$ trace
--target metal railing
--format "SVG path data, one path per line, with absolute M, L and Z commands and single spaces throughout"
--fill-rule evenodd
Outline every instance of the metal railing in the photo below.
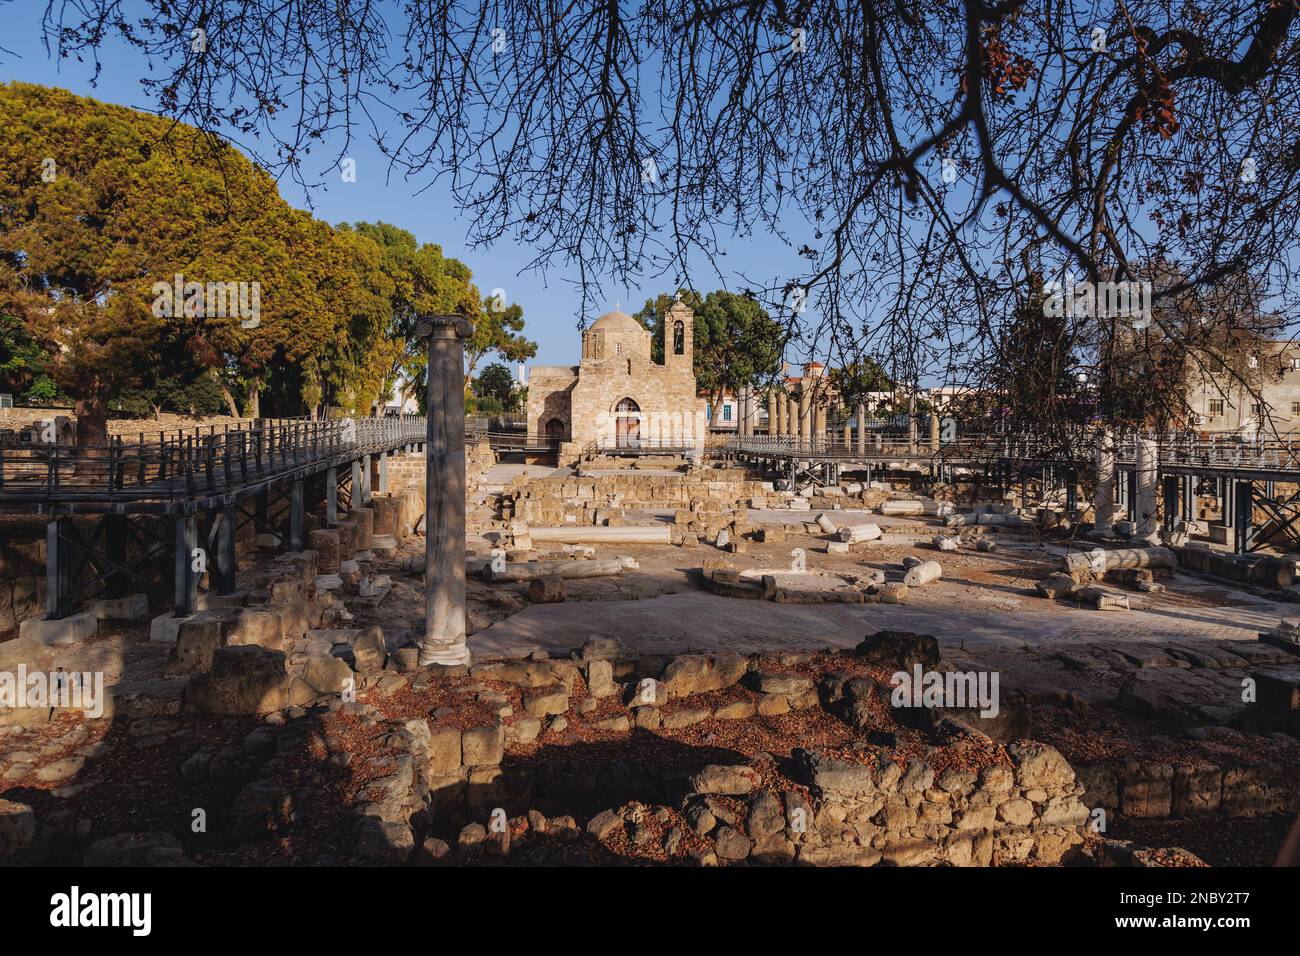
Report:
M 1096 460 L 1098 433 L 1085 431 L 1069 439 L 1047 439 L 1037 435 L 992 433 L 967 435 L 933 446 L 928 435 L 918 435 L 915 441 L 874 433 L 864 436 L 866 443 L 859 443 L 856 434 L 846 440 L 842 434 L 829 434 L 822 438 L 804 439 L 774 436 L 752 436 L 727 438 L 714 446 L 725 452 L 785 457 L 806 457 L 828 459 L 888 459 L 895 458 L 970 461 L 997 459 L 1026 462 L 1090 464 Z M 1158 467 L 1197 468 L 1219 471 L 1294 473 L 1300 478 L 1300 441 L 1244 437 L 1237 433 L 1191 434 L 1179 432 L 1156 436 Z M 1115 461 L 1121 467 L 1136 466 L 1138 435 L 1129 432 L 1115 437 Z
M 750 436 L 728 439 L 716 445 L 720 450 L 786 457 L 849 458 L 917 458 L 974 456 L 977 452 L 993 455 L 1007 447 L 1005 436 L 970 436 L 946 443 L 940 443 L 937 449 L 931 446 L 928 436 L 918 436 L 914 443 L 905 437 L 877 434 L 865 436 L 865 443 L 860 444 L 855 437 L 847 440 L 840 434 L 808 439 L 774 436 Z
M 628 455 L 645 454 L 681 454 L 696 453 L 702 450 L 706 443 L 702 440 L 694 441 L 681 438 L 614 438 L 607 437 L 588 441 L 581 452 L 585 456 L 601 454 Z
M 484 431 L 471 434 L 467 430 L 467 441 L 488 441 L 493 451 L 556 451 L 565 439 L 535 432 L 519 431 Z
M 425 440 L 426 425 L 423 417 L 407 416 L 386 418 L 257 420 L 249 427 L 215 426 L 173 436 L 145 436 L 143 441 L 127 442 L 117 435 L 108 444 L 87 446 L 14 439 L 0 440 L 0 502 L 60 501 L 107 502 L 152 500 L 171 501 L 223 493 L 302 470 L 313 470 Z

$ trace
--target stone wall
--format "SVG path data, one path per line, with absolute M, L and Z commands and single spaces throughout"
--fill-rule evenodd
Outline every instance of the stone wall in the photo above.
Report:
M 1089 804 L 1113 814 L 1137 820 L 1216 816 L 1233 818 L 1300 812 L 1300 783 L 1295 766 L 1264 763 L 1244 764 L 1235 759 L 1216 760 L 1210 755 L 1174 761 L 1130 758 L 1080 765 L 1076 768 Z
M 698 726 L 798 713 L 850 714 L 881 691 L 879 683 L 861 672 L 811 674 L 793 670 L 770 671 L 764 659 L 727 654 L 637 658 L 611 639 L 592 638 L 568 659 L 533 658 L 419 672 L 411 690 L 463 699 L 462 707 L 437 709 L 430 719 L 383 719 L 383 703 L 339 705 L 375 724 L 373 736 L 397 752 L 370 756 L 368 763 L 396 767 L 359 807 L 354 853 L 373 862 L 408 863 L 416 853 L 425 862 L 476 862 L 559 840 L 653 861 L 703 864 L 936 865 L 978 866 L 1028 862 L 1056 864 L 1080 852 L 1089 818 L 1074 771 L 1055 748 L 1029 739 L 999 747 L 977 734 L 962 736 L 954 724 L 924 748 L 856 743 L 794 749 L 788 762 L 774 763 L 769 755 L 717 763 L 684 745 Z M 599 741 L 584 734 L 567 747 L 541 743 L 573 730 L 576 723 L 600 735 Z M 472 719 L 484 703 L 498 712 L 494 719 Z M 846 651 L 837 658 L 850 668 L 862 659 Z M 792 654 L 782 658 L 795 667 L 813 656 Z M 618 739 L 645 749 L 620 750 Z
M 741 470 L 697 469 L 680 475 L 626 474 L 564 478 L 516 479 L 507 490 L 497 497 L 496 506 L 501 517 L 507 519 L 518 517 L 538 526 L 597 523 L 598 512 L 607 524 L 610 512 L 620 515 L 628 509 L 664 509 L 717 512 L 727 509 L 754 507 L 783 507 L 788 496 L 776 493 L 771 482 L 755 480 L 750 473 Z
M 697 396 L 693 364 L 693 313 L 683 302 L 672 305 L 664 323 L 664 364 L 651 360 L 650 333 L 631 317 L 618 311 L 603 316 L 584 334 L 581 363 L 577 366 L 535 366 L 530 377 L 527 416 L 529 432 L 545 436 L 551 422 L 562 424 L 560 465 L 573 463 L 590 442 L 613 443 L 631 438 L 647 443 L 702 443 L 707 433 L 703 404 Z M 627 399 L 635 404 L 631 411 L 617 407 Z M 681 325 L 681 343 L 674 342 L 674 328 Z M 618 420 L 625 419 L 630 425 L 621 428 Z
M 6 524 L 0 531 L 0 631 L 18 627 L 24 620 L 44 615 L 45 587 L 45 557 L 44 522 L 37 520 Z

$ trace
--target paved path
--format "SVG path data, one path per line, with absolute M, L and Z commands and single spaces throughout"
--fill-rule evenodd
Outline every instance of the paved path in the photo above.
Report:
M 1055 642 L 1110 641 L 1156 642 L 1194 637 L 1253 641 L 1259 631 L 1274 627 L 1281 616 L 1295 616 L 1295 606 L 1242 596 L 1242 605 L 1218 608 L 1193 605 L 1178 596 L 1206 590 L 1206 582 L 1179 577 L 1168 595 L 1132 595 L 1147 606 L 1126 612 L 1103 612 L 1007 590 L 949 582 L 925 588 L 907 605 L 784 605 L 766 601 L 725 598 L 701 591 L 670 594 L 640 601 L 582 602 L 532 606 L 469 637 L 470 648 L 476 655 L 519 655 L 539 648 L 566 649 L 578 646 L 590 633 L 617 636 L 645 652 L 674 652 L 717 648 L 746 652 L 810 646 L 852 646 L 877 629 L 903 629 L 932 634 L 951 645 L 1017 647 Z

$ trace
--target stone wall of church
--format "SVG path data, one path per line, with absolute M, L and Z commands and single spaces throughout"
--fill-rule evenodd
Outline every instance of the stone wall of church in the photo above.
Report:
M 528 432 L 539 437 L 545 437 L 547 423 L 558 418 L 564 425 L 563 438 L 568 439 L 571 433 L 572 413 L 569 390 L 578 379 L 578 367 L 565 367 L 546 366 L 533 368 L 530 372 L 527 411 Z
M 628 315 L 616 311 L 603 316 L 583 336 L 581 365 L 534 367 L 529 385 L 528 424 L 530 432 L 544 437 L 549 422 L 557 419 L 566 425 L 558 463 L 571 465 L 592 442 L 611 446 L 623 439 L 628 429 L 619 427 L 621 418 L 636 422 L 635 435 L 647 450 L 669 444 L 691 444 L 703 441 L 708 431 L 702 402 L 698 399 L 693 368 L 693 311 L 679 301 L 668 310 L 663 326 L 665 360 L 661 366 L 651 360 L 651 334 Z M 636 404 L 630 414 L 617 408 L 626 399 Z
M 581 448 L 592 441 L 615 442 L 618 413 L 615 408 L 624 398 L 630 398 L 640 408 L 640 437 L 643 442 L 701 441 L 705 433 L 702 405 L 695 394 L 695 380 L 688 365 L 680 362 L 668 367 L 635 357 L 583 364 L 578 382 L 571 391 L 572 441 Z

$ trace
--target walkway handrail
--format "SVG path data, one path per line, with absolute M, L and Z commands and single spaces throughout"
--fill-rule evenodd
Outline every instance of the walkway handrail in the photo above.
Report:
M 405 416 L 383 418 L 258 420 L 249 427 L 224 426 L 220 429 L 128 443 L 119 434 L 105 444 L 92 446 L 8 440 L 0 443 L 0 502 L 65 501 L 105 502 L 154 500 L 172 501 L 231 491 L 297 471 L 316 469 L 424 441 L 427 427 L 423 417 Z
M 840 432 L 813 439 L 760 435 L 730 437 L 714 446 L 724 453 L 739 453 L 791 458 L 852 459 L 906 458 L 916 460 L 954 461 L 998 458 L 1011 461 L 1091 465 L 1096 459 L 1098 432 L 1085 432 L 1073 446 L 1079 454 L 1067 454 L 1060 441 L 1029 434 L 988 433 L 961 436 L 933 447 L 928 436 L 920 436 L 913 442 L 871 432 L 860 445 L 855 434 L 847 439 Z M 1219 471 L 1294 472 L 1300 481 L 1300 441 L 1227 433 L 1212 434 L 1208 437 L 1182 432 L 1158 436 L 1157 467 L 1202 468 Z M 1115 459 L 1117 466 L 1131 468 L 1137 465 L 1137 436 L 1130 432 L 1115 437 Z

